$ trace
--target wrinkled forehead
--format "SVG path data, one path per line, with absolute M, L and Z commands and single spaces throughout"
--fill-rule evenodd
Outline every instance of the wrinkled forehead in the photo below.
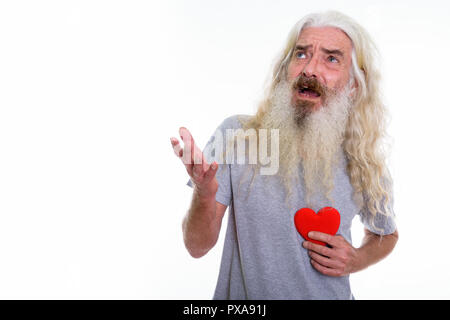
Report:
M 341 29 L 336 27 L 319 27 L 305 26 L 300 32 L 296 44 L 304 47 L 317 45 L 324 48 L 332 50 L 339 50 L 351 55 L 352 50 L 353 46 L 352 42 L 348 35 Z

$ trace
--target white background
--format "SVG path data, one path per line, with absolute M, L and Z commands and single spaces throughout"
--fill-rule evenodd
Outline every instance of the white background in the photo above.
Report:
M 254 112 L 273 59 L 280 49 L 292 25 L 305 14 L 318 10 L 337 9 L 359 21 L 373 35 L 383 58 L 383 92 L 391 114 L 389 130 L 393 143 L 389 165 L 395 181 L 395 202 L 400 238 L 394 252 L 385 260 L 351 277 L 355 297 L 359 299 L 450 299 L 450 283 L 447 228 L 450 222 L 450 213 L 447 208 L 449 179 L 448 122 L 449 117 L 448 86 L 450 39 L 449 5 L 447 1 L 270 1 L 4 1 L 0 2 L 0 299 L 210 299 L 216 284 L 223 242 L 224 227 L 217 246 L 200 260 L 189 256 L 182 243 L 181 222 L 190 202 L 191 189 L 185 185 L 188 177 L 181 163 L 172 153 L 169 137 L 177 136 L 180 125 L 189 128 L 202 148 L 221 120 L 230 115 Z M 355 246 L 361 242 L 362 226 L 356 218 L 352 229 Z

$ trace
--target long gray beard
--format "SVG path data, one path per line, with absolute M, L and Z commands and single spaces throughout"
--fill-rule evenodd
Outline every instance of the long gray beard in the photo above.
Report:
M 302 164 L 304 182 L 306 194 L 305 199 L 309 207 L 315 207 L 314 200 L 316 195 L 322 194 L 333 204 L 331 195 L 334 185 L 334 171 L 341 153 L 349 111 L 352 105 L 349 86 L 345 87 L 333 96 L 328 98 L 326 103 L 317 111 L 305 112 L 292 105 L 292 86 L 286 81 L 281 81 L 276 87 L 271 100 L 272 104 L 269 112 L 263 117 L 262 128 L 272 129 L 279 129 L 279 136 L 280 174 L 288 191 L 288 197 L 292 196 L 292 189 L 293 183 L 299 183 L 299 164 Z

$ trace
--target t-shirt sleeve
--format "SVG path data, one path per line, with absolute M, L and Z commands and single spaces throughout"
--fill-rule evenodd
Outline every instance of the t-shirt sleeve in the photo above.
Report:
M 375 216 L 368 210 L 367 205 L 364 205 L 362 210 L 359 213 L 361 221 L 363 224 L 370 232 L 381 235 L 386 235 L 391 234 L 395 232 L 397 228 L 395 218 L 395 214 L 393 208 L 394 200 L 392 191 L 389 191 L 389 197 L 387 205 L 386 202 L 386 197 L 383 197 L 381 203 L 383 207 L 386 203 L 387 214 L 377 211 Z M 364 197 L 365 201 L 367 199 Z M 367 204 L 367 201 L 364 202 Z
M 216 173 L 216 178 L 218 182 L 218 190 L 216 194 L 216 201 L 228 206 L 230 204 L 232 196 L 231 183 L 231 170 L 230 165 L 226 163 L 224 155 L 226 144 L 225 146 L 226 129 L 234 127 L 235 117 L 229 117 L 222 122 L 215 131 L 206 144 L 203 150 L 203 154 L 210 165 L 213 161 L 216 161 L 218 165 L 218 169 Z M 194 186 L 190 178 L 187 183 L 188 186 L 193 187 Z

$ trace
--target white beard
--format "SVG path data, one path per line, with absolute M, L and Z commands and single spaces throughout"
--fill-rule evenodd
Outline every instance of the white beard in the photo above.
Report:
M 299 174 L 298 169 L 299 164 L 302 164 L 307 204 L 313 207 L 311 196 L 321 193 L 332 203 L 331 192 L 333 188 L 334 172 L 342 146 L 348 117 L 348 113 L 351 107 L 350 89 L 349 85 L 339 91 L 328 99 L 326 103 L 317 110 L 299 117 L 298 106 L 292 106 L 292 87 L 290 83 L 284 80 L 276 86 L 271 102 L 271 107 L 263 119 L 260 127 L 270 129 L 279 129 L 279 151 L 280 173 L 284 183 L 288 190 L 288 197 L 292 192 L 292 183 L 298 183 Z

